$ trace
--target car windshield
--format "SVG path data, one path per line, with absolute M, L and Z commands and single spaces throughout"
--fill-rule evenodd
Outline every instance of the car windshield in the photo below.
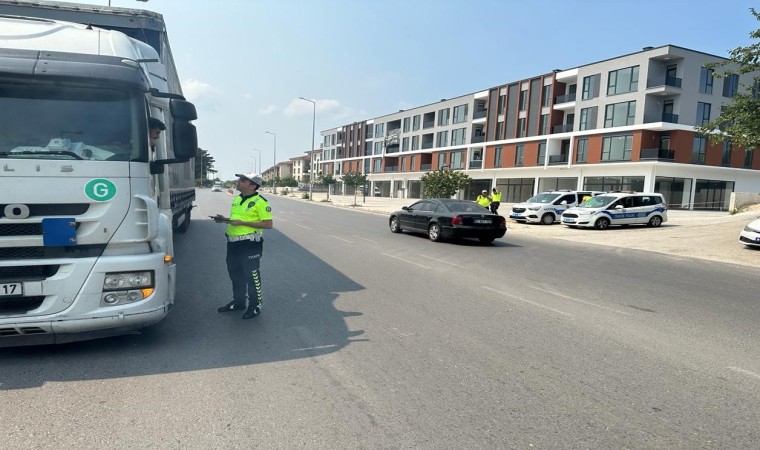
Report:
M 547 204 L 552 202 L 561 195 L 557 193 L 542 193 L 534 196 L 530 198 L 525 202 L 530 203 L 540 203 Z
M 581 207 L 596 208 L 603 207 L 616 200 L 616 197 L 606 196 L 599 196 L 595 197 L 591 197 L 577 206 Z
M 116 160 L 120 161 L 147 160 L 147 147 L 143 124 L 145 115 L 143 102 L 128 92 L 109 89 L 58 86 L 7 84 L 0 82 L 0 128 L 0 158 L 48 160 Z
M 452 212 L 472 212 L 476 213 L 491 212 L 486 208 L 481 206 L 473 202 L 466 202 L 450 202 L 446 203 L 447 208 Z

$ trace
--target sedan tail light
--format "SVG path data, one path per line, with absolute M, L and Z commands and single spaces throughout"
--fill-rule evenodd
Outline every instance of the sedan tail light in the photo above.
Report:
M 505 217 L 501 216 L 499 216 L 499 224 L 501 225 L 505 225 L 506 227 L 506 221 Z
M 458 216 L 453 217 L 451 221 L 451 224 L 454 225 L 462 225 L 463 223 L 463 219 L 461 215 L 456 215 Z

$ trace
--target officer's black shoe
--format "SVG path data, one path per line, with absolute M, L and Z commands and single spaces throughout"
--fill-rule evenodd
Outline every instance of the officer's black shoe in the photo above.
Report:
M 245 319 L 250 319 L 255 317 L 259 315 L 261 311 L 261 310 L 260 306 L 252 306 L 254 307 L 249 307 L 243 315 L 242 318 Z
M 223 312 L 238 311 L 244 309 L 245 309 L 245 303 L 243 302 L 238 302 L 233 300 L 233 301 L 223 306 L 218 308 L 217 311 L 221 313 Z

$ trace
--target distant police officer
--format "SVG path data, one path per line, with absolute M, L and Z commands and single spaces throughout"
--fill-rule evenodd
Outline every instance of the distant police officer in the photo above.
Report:
M 481 194 L 477 197 L 476 202 L 477 203 L 481 206 L 488 208 L 491 201 L 491 199 L 488 194 L 488 190 L 483 190 Z
M 218 312 L 238 311 L 245 309 L 242 319 L 249 319 L 259 315 L 262 307 L 262 289 L 259 269 L 263 248 L 263 229 L 271 229 L 273 225 L 271 209 L 267 200 L 259 194 L 258 190 L 263 183 L 261 176 L 255 173 L 238 174 L 237 188 L 240 194 L 233 198 L 229 220 L 219 215 L 212 218 L 218 223 L 226 222 L 227 254 L 226 260 L 228 272 L 232 282 L 233 300 L 224 306 L 218 308 Z M 250 300 L 246 309 L 246 299 Z
M 494 187 L 492 190 L 491 198 L 490 209 L 493 214 L 497 214 L 497 211 L 500 205 L 501 196 L 501 192 L 496 188 Z

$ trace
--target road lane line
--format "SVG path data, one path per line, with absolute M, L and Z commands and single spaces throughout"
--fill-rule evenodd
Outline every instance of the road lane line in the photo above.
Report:
M 468 267 L 447 261 L 438 259 L 433 257 L 418 253 L 419 256 L 444 264 L 445 264 L 458 267 L 464 269 L 468 269 Z
M 745 375 L 747 375 L 756 379 L 760 379 L 760 374 L 744 369 L 738 367 L 732 366 L 728 366 L 727 369 L 734 372 Z
M 338 240 L 348 243 L 353 243 L 353 242 L 339 237 L 334 235 L 328 235 L 331 237 Z
M 539 308 L 545 309 L 551 311 L 555 313 L 569 317 L 574 317 L 574 315 L 539 303 L 526 299 L 522 297 L 518 296 L 486 286 L 481 286 L 481 288 L 497 293 L 504 296 L 512 298 Z
M 326 226 L 315 224 L 314 225 L 314 226 L 327 230 L 332 229 Z
M 540 291 L 563 298 L 580 303 L 595 307 L 611 312 L 627 316 L 630 316 L 631 314 L 623 311 L 617 310 L 613 308 L 608 307 L 592 302 L 573 297 L 554 291 L 546 289 L 536 286 L 531 286 L 531 288 Z
M 310 227 L 294 222 L 293 224 L 299 227 L 307 229 L 311 229 Z
M 386 253 L 382 253 L 382 255 L 390 257 L 410 264 L 415 265 L 421 268 L 427 269 L 431 269 L 430 267 L 423 265 L 413 261 L 402 258 Z
M 377 244 L 380 242 L 373 240 L 357 235 L 353 235 L 354 237 L 371 242 Z

